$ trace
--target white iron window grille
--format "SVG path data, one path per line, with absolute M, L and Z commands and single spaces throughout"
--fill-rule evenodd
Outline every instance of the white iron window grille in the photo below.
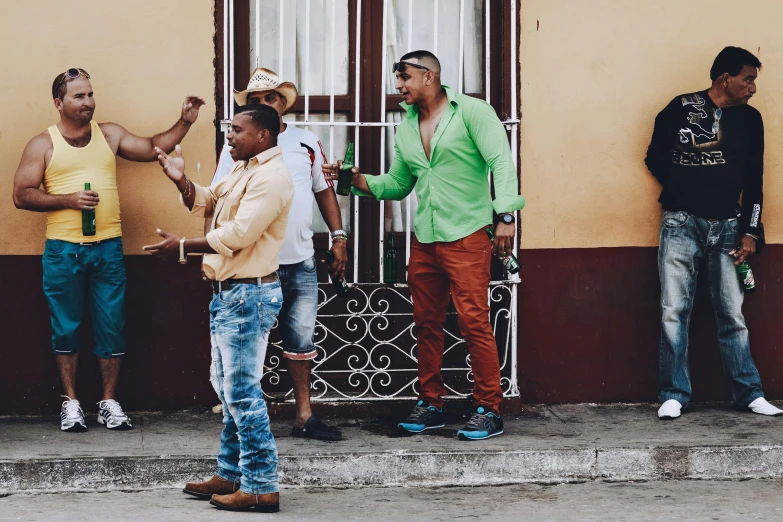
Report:
M 348 140 L 356 144 L 355 161 L 366 172 L 387 172 L 395 128 L 401 117 L 395 103 L 391 63 L 410 50 L 428 48 L 441 58 L 444 83 L 492 103 L 503 116 L 515 163 L 518 159 L 517 46 L 518 0 L 416 0 L 402 0 L 223 0 L 223 131 L 235 110 L 230 95 L 238 77 L 246 77 L 258 66 L 275 70 L 282 79 L 296 83 L 301 96 L 293 112 L 285 117 L 288 124 L 307 127 L 322 139 L 330 163 L 342 157 Z M 350 230 L 351 292 L 345 299 L 335 295 L 326 275 L 319 285 L 319 310 L 314 339 L 318 353 L 313 365 L 312 389 L 313 401 L 366 401 L 415 398 L 418 390 L 415 330 L 412 317 L 412 303 L 406 283 L 383 285 L 384 254 L 388 232 L 396 232 L 404 238 L 404 267 L 409 259 L 416 199 L 415 194 L 398 203 L 361 202 L 356 196 L 338 197 L 343 213 L 344 228 Z M 491 309 L 490 318 L 498 345 L 504 397 L 518 397 L 517 374 L 517 286 L 521 280 L 495 268 L 488 294 Z M 471 362 L 452 307 L 447 318 L 443 376 L 451 397 L 467 397 L 472 389 Z M 294 401 L 278 338 L 273 331 L 262 385 L 267 398 Z M 234 49 L 238 31 L 246 31 L 251 49 Z M 327 231 L 315 207 L 314 232 Z M 235 5 L 249 5 L 249 9 L 235 14 Z M 321 250 L 327 247 L 326 237 L 320 237 Z M 501 93 L 502 101 L 491 98 L 493 93 Z M 405 270 L 400 270 L 400 282 L 405 280 Z M 518 234 L 513 251 L 518 252 Z

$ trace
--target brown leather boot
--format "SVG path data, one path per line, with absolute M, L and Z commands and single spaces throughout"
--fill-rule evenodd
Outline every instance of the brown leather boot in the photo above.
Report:
M 254 510 L 258 512 L 269 513 L 274 513 L 279 511 L 279 492 L 257 495 L 245 493 L 241 491 L 237 491 L 229 495 L 214 495 L 209 503 L 220 509 L 232 511 L 245 511 Z
M 220 494 L 218 495 L 230 494 L 239 490 L 240 485 L 239 481 L 232 482 L 215 475 L 208 481 L 197 483 L 187 483 L 182 492 L 196 497 L 201 500 L 210 500 L 213 494 Z

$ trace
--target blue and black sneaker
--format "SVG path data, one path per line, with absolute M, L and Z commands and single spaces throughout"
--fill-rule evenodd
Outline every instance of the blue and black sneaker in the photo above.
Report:
M 398 425 L 399 428 L 412 433 L 419 433 L 429 429 L 445 427 L 444 421 L 443 410 L 430 405 L 428 401 L 419 400 L 409 416 Z
M 478 406 L 466 424 L 464 428 L 458 431 L 458 438 L 461 440 L 480 440 L 499 435 L 503 433 L 503 421 L 500 415 L 487 410 L 482 406 Z

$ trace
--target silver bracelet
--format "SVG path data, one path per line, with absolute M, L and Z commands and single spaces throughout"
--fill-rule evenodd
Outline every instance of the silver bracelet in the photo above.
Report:
M 182 237 L 179 242 L 180 247 L 179 248 L 179 255 L 180 253 L 179 262 L 181 264 L 186 264 L 187 262 L 187 256 L 185 255 L 184 244 L 187 238 L 183 237 Z
M 190 180 L 186 177 L 186 185 L 185 189 L 181 194 L 183 198 L 186 198 L 190 196 L 191 189 L 190 191 L 191 184 Z
M 338 229 L 330 233 L 331 238 L 333 241 L 337 238 L 343 238 L 347 239 L 348 235 L 348 234 L 345 230 L 341 229 Z

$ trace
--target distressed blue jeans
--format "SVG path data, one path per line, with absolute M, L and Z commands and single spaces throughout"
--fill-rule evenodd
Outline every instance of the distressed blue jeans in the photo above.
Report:
M 214 295 L 210 305 L 210 321 L 212 352 L 211 382 L 223 405 L 223 426 L 218 464 L 218 475 L 227 480 L 240 483 L 241 491 L 251 494 L 264 494 L 278 491 L 277 456 L 276 443 L 270 429 L 269 418 L 260 383 L 269 335 L 282 305 L 282 293 L 279 281 L 260 285 L 239 284 Z
M 691 387 L 688 357 L 688 333 L 698 274 L 701 269 L 706 270 L 708 288 L 717 324 L 719 347 L 725 376 L 729 384 L 732 399 L 738 407 L 745 408 L 754 400 L 763 396 L 759 374 L 751 356 L 748 332 L 741 309 L 744 296 L 734 264 L 734 258 L 728 254 L 740 240 L 738 219 L 719 220 L 705 219 L 683 212 L 665 212 L 661 226 L 658 264 L 661 287 L 661 323 L 659 385 L 659 402 L 675 399 L 685 407 L 691 399 Z

